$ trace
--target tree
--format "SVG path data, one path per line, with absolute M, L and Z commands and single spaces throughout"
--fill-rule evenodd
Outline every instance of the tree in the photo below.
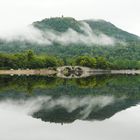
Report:
M 75 63 L 77 65 L 89 67 L 94 68 L 96 67 L 96 59 L 92 57 L 88 56 L 80 56 L 76 58 Z
M 96 68 L 105 69 L 107 69 L 109 66 L 109 61 L 108 63 L 104 57 L 97 57 L 96 59 L 97 63 L 96 64 Z

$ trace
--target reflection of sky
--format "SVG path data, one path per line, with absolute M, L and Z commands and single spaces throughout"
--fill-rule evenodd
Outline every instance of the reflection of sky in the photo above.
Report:
M 12 110 L 8 110 L 0 106 L 0 139 L 3 140 L 41 140 L 78 140 L 76 139 L 83 140 L 94 140 L 92 139 L 99 140 L 139 140 L 139 136 L 140 122 L 139 120 L 140 116 L 140 106 L 133 107 L 126 110 L 118 113 L 111 118 L 100 122 L 96 121 L 95 122 L 77 121 L 71 124 L 63 124 L 65 125 L 50 123 L 42 122 L 41 120 L 37 119 L 35 119 L 20 112 L 19 112 Z

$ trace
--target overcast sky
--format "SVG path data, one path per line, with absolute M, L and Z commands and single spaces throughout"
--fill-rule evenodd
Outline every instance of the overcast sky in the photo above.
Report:
M 134 33 L 140 36 L 140 0 L 0 0 L 0 31 L 12 29 L 21 27 L 29 24 L 35 21 L 50 17 L 54 17 L 63 15 L 73 17 L 77 19 L 104 19 L 111 22 L 117 26 L 132 33 Z

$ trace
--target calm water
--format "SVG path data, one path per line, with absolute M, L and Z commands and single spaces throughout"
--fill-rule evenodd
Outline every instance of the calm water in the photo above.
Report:
M 0 76 L 0 140 L 94 140 L 140 140 L 139 128 L 140 129 L 140 82 L 140 76 L 119 76 L 97 76 L 80 79 L 63 79 L 54 77 L 38 76 L 34 76 L 30 77 L 26 76 Z

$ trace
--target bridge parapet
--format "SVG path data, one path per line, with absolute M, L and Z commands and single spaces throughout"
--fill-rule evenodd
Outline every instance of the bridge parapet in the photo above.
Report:
M 74 70 L 78 68 L 82 69 L 84 71 L 91 71 L 92 69 L 87 67 L 77 66 L 61 66 L 63 67 L 58 67 L 57 70 L 59 72 L 65 69 L 66 68 L 71 68 L 69 69 Z

